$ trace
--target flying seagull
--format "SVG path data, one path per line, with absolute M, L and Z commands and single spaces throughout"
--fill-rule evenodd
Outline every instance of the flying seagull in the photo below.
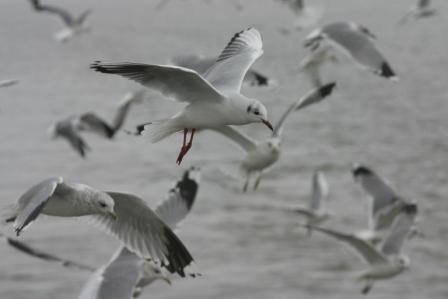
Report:
M 314 26 L 321 18 L 323 14 L 322 8 L 320 8 L 308 5 L 305 2 L 305 0 L 278 0 L 289 7 L 296 17 L 294 23 L 294 28 L 298 30 L 302 30 L 308 27 Z
M 410 20 L 417 20 L 434 16 L 436 13 L 438 11 L 431 6 L 431 1 L 429 0 L 418 0 L 416 4 L 410 8 L 406 15 L 401 18 L 399 22 L 399 24 L 404 24 L 408 22 Z
M 311 231 L 312 225 L 320 224 L 329 219 L 330 215 L 326 209 L 326 204 L 328 199 L 329 193 L 329 189 L 327 181 L 323 172 L 317 169 L 313 174 L 312 178 L 311 187 L 311 193 L 309 199 L 309 204 L 308 208 L 295 208 L 294 211 L 306 217 L 306 222 L 308 235 L 311 236 Z
M 65 42 L 76 36 L 90 31 L 90 27 L 84 23 L 90 14 L 92 10 L 87 10 L 82 13 L 76 17 L 71 14 L 66 10 L 60 7 L 44 4 L 42 4 L 40 0 L 29 0 L 31 4 L 33 9 L 38 12 L 44 12 L 48 13 L 53 14 L 61 18 L 65 26 L 65 28 L 55 34 L 55 39 L 61 42 Z
M 0 87 L 7 87 L 15 85 L 20 81 L 16 79 L 7 79 L 5 80 L 0 81 Z
M 270 138 L 261 142 L 254 141 L 250 137 L 231 126 L 224 126 L 211 129 L 220 133 L 229 138 L 239 145 L 247 154 L 240 163 L 240 169 L 245 178 L 245 182 L 242 190 L 246 193 L 252 176 L 256 177 L 253 187 L 255 191 L 260 182 L 262 173 L 276 162 L 280 156 L 280 151 L 281 135 L 284 123 L 288 116 L 293 112 L 304 108 L 310 105 L 321 101 L 332 93 L 332 91 L 336 84 L 333 82 L 312 90 L 302 97 L 292 103 L 286 110 L 275 125 L 273 132 Z
M 396 82 L 399 79 L 384 57 L 372 41 L 375 37 L 371 31 L 365 27 L 353 22 L 336 22 L 325 25 L 311 32 L 305 39 L 305 46 L 310 47 L 312 51 L 318 48 L 322 40 L 326 40 L 333 46 L 351 58 L 362 67 L 378 75 Z
M 320 70 L 324 64 L 328 61 L 335 62 L 338 60 L 336 56 L 329 46 L 322 46 L 315 50 L 311 52 L 304 58 L 302 60 L 299 65 L 300 72 L 304 73 L 309 79 L 312 87 L 315 88 L 321 87 L 323 85 Z
M 177 272 L 181 277 L 185 276 L 184 268 L 191 264 L 193 259 L 183 244 L 172 231 L 146 204 L 143 200 L 134 195 L 124 193 L 100 191 L 87 185 L 76 183 L 66 183 L 62 177 L 56 177 L 47 179 L 30 188 L 18 200 L 15 208 L 5 222 L 12 222 L 17 236 L 41 214 L 64 217 L 76 217 L 90 215 L 95 219 L 110 233 L 122 241 L 127 248 L 141 257 L 158 263 L 172 273 Z
M 248 98 L 240 93 L 243 78 L 251 65 L 263 53 L 261 35 L 255 28 L 250 28 L 236 33 L 221 53 L 216 61 L 203 76 L 191 69 L 175 66 L 132 63 L 105 64 L 101 62 L 92 63 L 91 68 L 99 72 L 119 75 L 135 81 L 145 86 L 156 90 L 168 96 L 189 104 L 183 110 L 170 118 L 157 122 L 152 122 L 148 129 L 151 142 L 157 142 L 183 129 L 183 143 L 176 162 L 180 165 L 183 158 L 192 146 L 195 130 L 221 127 L 227 125 L 242 125 L 257 122 L 263 123 L 272 130 L 273 128 L 267 117 L 267 111 L 264 105 L 258 100 Z M 187 133 L 191 131 L 190 137 L 187 144 Z
M 116 134 L 121 128 L 132 104 L 138 101 L 140 101 L 143 95 L 141 91 L 127 93 L 118 108 L 112 124 L 109 124 L 93 112 L 88 112 L 78 116 L 70 116 L 53 124 L 48 130 L 48 134 L 54 139 L 59 137 L 67 140 L 74 150 L 78 152 L 82 157 L 86 157 L 86 152 L 91 149 L 81 136 L 81 131 L 88 131 L 107 139 L 113 139 Z
M 182 67 L 194 70 L 200 74 L 205 74 L 210 67 L 216 62 L 217 58 L 215 57 L 203 57 L 196 55 L 181 55 L 175 57 L 171 59 L 172 64 Z M 275 81 L 258 71 L 252 68 L 249 69 L 244 77 L 243 82 L 245 85 L 252 86 L 267 87 L 271 87 L 276 85 Z
M 362 258 L 365 262 L 369 264 L 369 268 L 358 275 L 358 279 L 365 282 L 365 286 L 362 290 L 362 294 L 367 294 L 371 289 L 375 281 L 393 278 L 409 268 L 410 262 L 409 258 L 401 252 L 404 241 L 414 226 L 418 207 L 414 204 L 409 204 L 402 207 L 398 217 L 394 222 L 389 233 L 381 246 L 377 248 L 369 242 L 353 234 L 348 234 L 330 229 L 314 226 L 312 228 L 323 233 L 335 238 L 353 248 Z

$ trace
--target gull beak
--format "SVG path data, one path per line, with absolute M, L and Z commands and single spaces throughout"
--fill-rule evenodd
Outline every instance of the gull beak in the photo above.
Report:
M 118 218 L 117 214 L 113 211 L 109 213 L 111 214 L 109 215 L 114 219 L 112 220 L 117 220 Z
M 167 284 L 171 285 L 172 284 L 171 280 L 167 277 L 162 277 L 162 278 Z
M 266 125 L 271 131 L 274 131 L 272 124 L 267 120 L 262 120 L 262 123 Z

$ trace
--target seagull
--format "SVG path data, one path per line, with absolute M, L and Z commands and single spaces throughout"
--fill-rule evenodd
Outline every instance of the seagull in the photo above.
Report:
M 74 115 L 68 117 L 53 124 L 48 130 L 48 134 L 54 139 L 59 137 L 64 138 L 69 142 L 73 149 L 79 153 L 84 159 L 87 151 L 91 149 L 81 136 L 81 131 L 88 131 L 107 139 L 113 139 L 116 134 L 121 128 L 132 104 L 141 100 L 143 96 L 143 90 L 126 94 L 118 108 L 112 124 L 109 124 L 93 112 L 88 112 L 78 116 Z
M 313 174 L 312 178 L 311 191 L 310 199 L 308 208 L 295 208 L 294 211 L 305 216 L 307 218 L 306 222 L 307 230 L 309 236 L 311 235 L 311 231 L 312 225 L 320 224 L 329 219 L 330 215 L 326 209 L 326 204 L 328 199 L 329 193 L 329 189 L 327 181 L 323 172 L 317 169 Z
M 378 75 L 394 81 L 399 79 L 389 64 L 373 43 L 375 36 L 369 29 L 353 22 L 336 22 L 325 25 L 311 32 L 305 39 L 305 46 L 309 47 L 313 50 L 317 49 L 324 38 L 329 42 L 329 44 L 340 50 L 345 54 L 350 57 L 362 67 Z
M 403 206 L 407 204 L 405 200 L 397 194 L 388 181 L 380 176 L 368 166 L 360 164 L 355 164 L 351 170 L 356 182 L 358 182 L 366 193 L 370 196 L 368 220 L 369 228 L 367 231 L 360 232 L 359 236 L 375 244 L 381 241 L 391 226 L 394 220 L 400 212 Z
M 281 134 L 283 129 L 283 125 L 287 117 L 293 112 L 304 108 L 310 105 L 321 101 L 332 93 L 332 91 L 336 84 L 333 82 L 312 90 L 298 100 L 294 101 L 286 110 L 276 124 L 270 138 L 261 142 L 257 142 L 253 140 L 248 136 L 231 126 L 224 126 L 211 129 L 229 138 L 239 145 L 247 154 L 240 163 L 240 170 L 245 178 L 245 182 L 243 188 L 243 192 L 247 191 L 251 178 L 254 174 L 255 178 L 253 189 L 256 190 L 260 182 L 262 173 L 271 166 L 279 159 L 280 155 Z
M 196 130 L 221 127 L 227 125 L 242 125 L 257 122 L 265 124 L 269 129 L 274 130 L 267 118 L 267 111 L 264 105 L 258 100 L 248 98 L 240 93 L 241 86 L 246 72 L 256 59 L 263 54 L 261 34 L 254 28 L 250 28 L 235 34 L 214 63 L 203 76 L 191 69 L 176 66 L 164 65 L 155 65 L 132 63 L 105 64 L 98 61 L 92 64 L 91 68 L 99 72 L 119 75 L 135 81 L 145 86 L 156 90 L 168 96 L 189 104 L 183 110 L 170 118 L 156 122 L 152 122 L 149 128 L 149 135 L 152 142 L 157 142 L 183 129 L 183 143 L 176 162 L 179 166 L 183 158 L 192 146 L 193 138 Z M 187 133 L 191 131 L 190 137 L 187 144 Z
M 432 7 L 431 8 L 431 4 L 430 0 L 418 0 L 417 4 L 411 7 L 406 15 L 402 17 L 402 18 L 399 22 L 399 24 L 403 24 L 407 23 L 410 19 L 414 20 L 418 20 L 418 19 L 431 17 L 436 14 L 437 10 Z
M 337 62 L 337 58 L 331 50 L 329 46 L 322 46 L 315 50 L 310 52 L 305 58 L 303 58 L 299 65 L 300 71 L 304 73 L 308 77 L 313 88 L 317 88 L 322 86 L 322 81 L 320 73 L 320 67 L 328 61 Z
M 90 14 L 92 10 L 87 10 L 82 13 L 77 17 L 76 17 L 71 14 L 66 10 L 62 8 L 48 5 L 41 4 L 40 0 L 29 0 L 31 4 L 33 9 L 38 12 L 45 12 L 59 16 L 65 25 L 66 27 L 60 31 L 55 34 L 55 39 L 61 42 L 65 42 L 69 40 L 75 36 L 80 34 L 90 32 L 90 27 L 85 24 L 86 19 Z
M 216 57 L 203 57 L 196 55 L 180 55 L 182 56 L 177 56 L 171 59 L 172 64 L 182 67 L 194 70 L 200 74 L 205 74 L 208 69 L 214 64 L 217 59 Z M 272 79 L 263 74 L 258 71 L 254 70 L 253 68 L 249 68 L 243 80 L 243 84 L 250 86 L 271 87 L 276 85 L 276 82 Z
M 7 79 L 5 80 L 0 81 L 0 87 L 7 87 L 15 85 L 20 81 L 16 79 Z
M 369 268 L 358 275 L 358 280 L 365 281 L 365 285 L 362 290 L 362 294 L 367 294 L 371 289 L 375 281 L 388 279 L 396 276 L 410 267 L 410 259 L 401 252 L 403 244 L 411 229 L 414 225 L 418 207 L 414 204 L 409 204 L 402 207 L 398 216 L 394 222 L 389 233 L 381 246 L 377 248 L 369 242 L 353 234 L 348 234 L 325 228 L 314 226 L 312 228 L 337 239 L 343 242 L 356 250 L 359 255 L 369 264 Z
M 320 20 L 323 14 L 323 10 L 321 8 L 315 7 L 308 5 L 306 5 L 304 0 L 278 0 L 281 2 L 289 6 L 289 7 L 293 12 L 296 16 L 294 23 L 294 28 L 298 30 L 302 30 L 305 28 L 313 26 Z
M 164 267 L 171 273 L 175 272 L 184 278 L 185 274 L 184 269 L 193 262 L 193 258 L 183 244 L 167 225 L 160 219 L 158 215 L 149 208 L 143 200 L 134 195 L 116 192 L 106 192 L 98 190 L 84 184 L 65 182 L 62 177 L 55 177 L 46 179 L 26 191 L 18 200 L 15 208 L 5 222 L 12 222 L 17 236 L 41 214 L 64 217 L 76 217 L 90 215 L 105 229 L 120 240 L 130 250 L 145 259 L 150 259 Z

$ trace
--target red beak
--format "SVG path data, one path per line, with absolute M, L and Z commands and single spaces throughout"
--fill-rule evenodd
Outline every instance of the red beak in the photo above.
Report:
M 263 124 L 264 124 L 272 131 L 274 131 L 272 124 L 267 120 L 262 120 Z

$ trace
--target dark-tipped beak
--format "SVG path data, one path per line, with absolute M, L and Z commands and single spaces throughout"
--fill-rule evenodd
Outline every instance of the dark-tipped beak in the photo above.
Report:
M 263 124 L 264 124 L 272 131 L 274 131 L 272 124 L 267 120 L 262 120 Z

